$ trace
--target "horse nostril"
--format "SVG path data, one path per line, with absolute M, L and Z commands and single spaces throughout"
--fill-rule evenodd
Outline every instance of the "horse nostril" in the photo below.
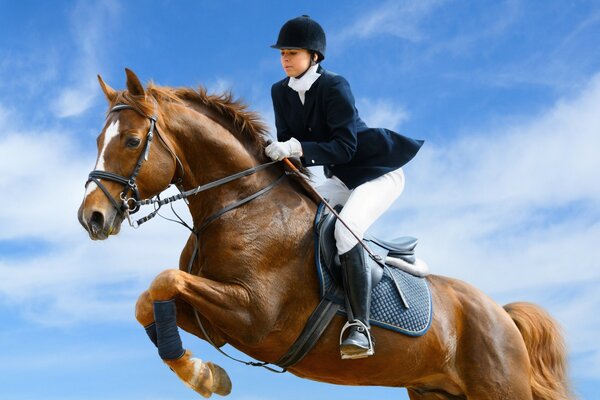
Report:
M 92 215 L 89 222 L 89 226 L 93 235 L 97 235 L 102 229 L 104 224 L 104 218 L 103 214 L 97 211 L 95 211 Z

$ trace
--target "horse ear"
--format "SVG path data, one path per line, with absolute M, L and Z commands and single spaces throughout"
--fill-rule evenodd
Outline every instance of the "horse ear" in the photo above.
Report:
M 127 88 L 132 95 L 139 96 L 144 96 L 145 92 L 143 86 L 137 76 L 131 69 L 125 68 L 126 73 L 127 77 L 127 83 L 126 81 Z
M 105 96 L 109 102 L 109 103 L 113 101 L 117 95 L 117 92 L 103 81 L 102 77 L 99 75 L 97 75 L 99 83 L 103 92 L 104 92 Z

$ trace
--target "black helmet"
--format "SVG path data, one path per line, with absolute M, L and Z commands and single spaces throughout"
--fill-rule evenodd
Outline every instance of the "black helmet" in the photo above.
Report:
M 276 43 L 270 47 L 280 49 L 305 49 L 316 52 L 318 56 L 317 62 L 322 61 L 325 57 L 326 39 L 324 30 L 317 22 L 313 20 L 306 14 L 288 21 L 282 26 Z

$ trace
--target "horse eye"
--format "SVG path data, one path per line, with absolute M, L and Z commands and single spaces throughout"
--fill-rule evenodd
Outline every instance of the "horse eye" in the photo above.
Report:
M 140 139 L 136 138 L 131 138 L 127 140 L 126 145 L 129 148 L 137 148 L 141 142 Z

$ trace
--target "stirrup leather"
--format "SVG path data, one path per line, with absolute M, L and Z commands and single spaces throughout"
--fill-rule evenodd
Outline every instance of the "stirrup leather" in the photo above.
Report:
M 341 331 L 339 340 L 341 359 L 353 359 L 364 358 L 370 356 L 374 354 L 374 348 L 370 331 L 364 323 L 359 320 L 355 320 L 351 322 L 350 321 L 346 322 Z M 368 349 L 361 353 L 353 354 L 348 354 L 343 352 L 341 348 L 344 333 L 351 327 L 356 326 L 363 328 L 366 334 L 368 341 Z

